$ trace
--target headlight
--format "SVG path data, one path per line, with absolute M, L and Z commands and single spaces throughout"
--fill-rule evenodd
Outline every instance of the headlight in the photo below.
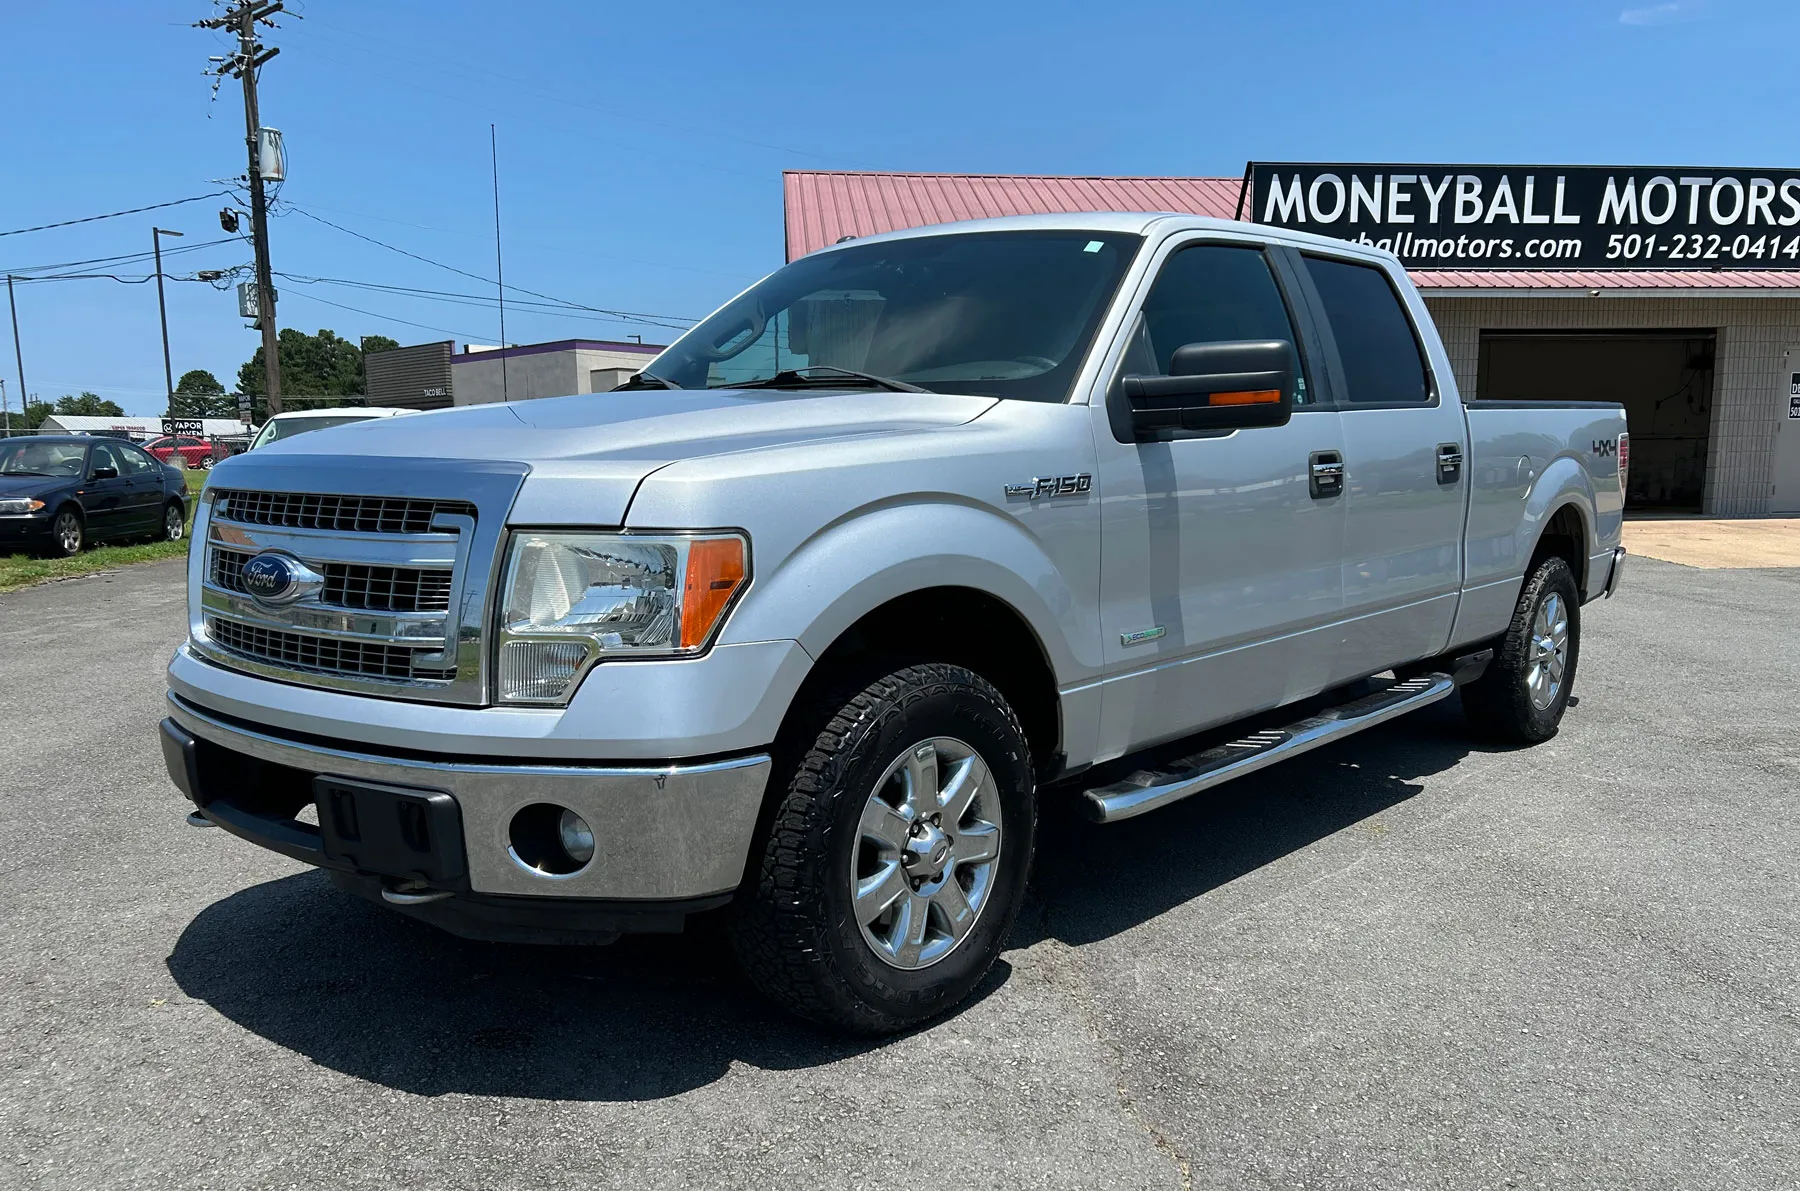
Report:
M 497 693 L 502 701 L 553 702 L 565 700 L 590 663 L 608 658 L 687 656 L 704 650 L 748 575 L 748 544 L 741 535 L 667 536 L 536 531 L 516 533 L 512 538 L 500 614 Z
M 0 515 L 12 515 L 33 513 L 43 509 L 45 505 L 44 501 L 31 498 L 9 498 L 0 500 Z

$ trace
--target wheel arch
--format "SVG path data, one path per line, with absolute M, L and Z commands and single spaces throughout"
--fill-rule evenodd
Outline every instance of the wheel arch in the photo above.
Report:
M 828 693 L 858 687 L 900 666 L 923 661 L 964 666 L 994 685 L 1017 714 L 1031 750 L 1034 771 L 1043 779 L 1061 766 L 1062 740 L 1061 702 L 1050 657 L 1039 634 L 1020 611 L 990 592 L 967 586 L 935 585 L 900 594 L 868 610 L 845 628 L 822 650 L 792 702 L 782 728 L 784 739 L 807 729 L 801 721 Z

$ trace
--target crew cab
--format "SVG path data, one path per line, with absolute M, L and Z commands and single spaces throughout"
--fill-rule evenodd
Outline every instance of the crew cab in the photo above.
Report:
M 1464 402 L 1429 314 L 1393 255 L 1273 228 L 1179 216 L 1094 213 L 969 222 L 853 240 L 794 261 L 726 303 L 615 392 L 467 408 L 330 429 L 271 444 L 216 466 L 194 525 L 187 640 L 172 658 L 162 748 L 191 817 L 328 871 L 340 886 L 470 938 L 540 942 L 602 941 L 721 910 L 741 964 L 758 987 L 799 1014 L 854 1032 L 898 1031 L 958 1004 L 994 962 L 1025 891 L 1042 800 L 1067 797 L 1102 824 L 1143 813 L 1458 693 L 1473 731 L 1526 745 L 1555 734 L 1577 676 L 1582 608 L 1618 585 L 1627 424 L 1616 404 Z

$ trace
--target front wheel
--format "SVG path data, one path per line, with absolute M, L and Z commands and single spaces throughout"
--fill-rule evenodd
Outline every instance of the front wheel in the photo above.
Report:
M 1036 810 L 1029 750 L 1018 720 L 1000 693 L 976 674 L 955 665 L 911 665 L 813 710 L 811 745 L 786 774 L 770 827 L 733 914 L 733 944 L 751 982 L 786 1009 L 826 1025 L 869 1034 L 897 1032 L 946 1011 L 965 999 L 994 963 L 1021 902 L 1033 854 Z
M 1580 646 L 1580 599 L 1574 575 L 1564 558 L 1552 557 L 1541 560 L 1523 585 L 1509 629 L 1496 644 L 1494 658 L 1484 676 L 1460 690 L 1469 725 L 1480 737 L 1504 743 L 1536 744 L 1555 736 L 1568 703 L 1576 673 Z
M 51 554 L 58 557 L 73 557 L 81 552 L 85 539 L 84 525 L 79 512 L 72 508 L 64 508 L 57 513 L 52 523 Z

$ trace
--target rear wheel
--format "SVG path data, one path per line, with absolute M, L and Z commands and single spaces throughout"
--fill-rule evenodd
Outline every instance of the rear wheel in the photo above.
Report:
M 179 541 L 184 537 L 186 525 L 185 510 L 179 502 L 170 501 L 164 511 L 162 530 L 162 539 L 166 541 Z
M 1036 811 L 1028 747 L 1016 716 L 996 689 L 966 668 L 934 663 L 906 667 L 814 709 L 811 745 L 788 771 L 770 827 L 733 914 L 733 944 L 746 974 L 765 994 L 792 1011 L 824 1024 L 861 1033 L 887 1033 L 907 1028 L 952 1008 L 971 992 L 995 961 L 1022 897 L 1033 851 Z
M 1548 557 L 1539 562 L 1522 589 L 1511 624 L 1496 646 L 1494 660 L 1480 679 L 1461 688 L 1463 706 L 1472 729 L 1482 737 L 1504 743 L 1535 744 L 1555 736 L 1571 695 L 1579 657 L 1579 595 L 1573 573 L 1564 558 Z
M 85 529 L 80 513 L 71 506 L 59 510 L 52 522 L 52 538 L 50 551 L 54 556 L 72 557 L 80 553 L 85 541 Z

